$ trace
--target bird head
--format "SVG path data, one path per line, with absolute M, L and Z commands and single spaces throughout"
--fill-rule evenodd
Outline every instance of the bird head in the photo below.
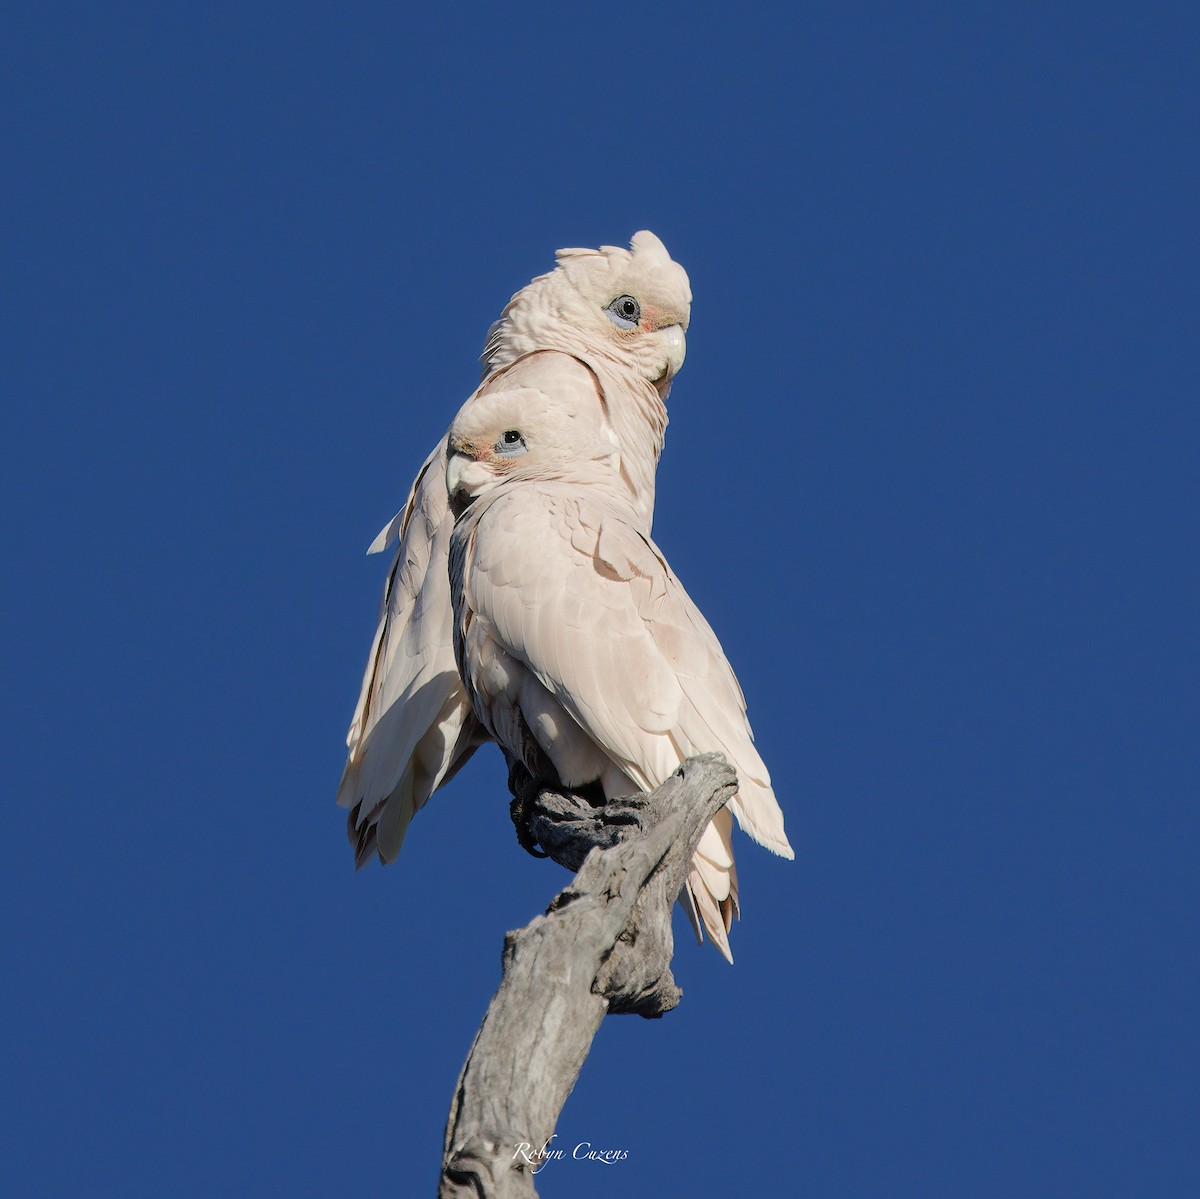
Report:
M 457 517 L 479 495 L 508 479 L 617 478 L 619 451 L 611 433 L 601 425 L 601 413 L 598 405 L 587 405 L 574 409 L 550 401 L 543 392 L 522 388 L 474 396 L 459 412 L 448 432 L 446 481 L 452 509 Z
M 507 365 L 525 353 L 549 349 L 570 353 L 592 366 L 615 365 L 654 385 L 663 399 L 685 358 L 685 333 L 690 315 L 691 293 L 687 273 L 670 256 L 660 239 L 648 231 L 639 231 L 631 239 L 631 250 L 606 245 L 597 249 L 559 249 L 556 269 L 535 279 L 513 297 L 490 333 L 482 356 L 488 372 Z

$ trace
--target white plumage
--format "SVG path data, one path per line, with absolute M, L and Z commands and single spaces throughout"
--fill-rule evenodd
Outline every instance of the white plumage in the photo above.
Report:
M 466 407 L 502 393 L 520 396 L 520 401 L 589 412 L 614 453 L 613 468 L 636 520 L 648 531 L 653 510 L 654 474 L 667 420 L 664 400 L 683 359 L 691 296 L 687 276 L 651 232 L 636 233 L 629 249 L 559 250 L 556 268 L 516 293 L 490 332 L 484 352 L 485 379 Z M 358 703 L 347 737 L 348 753 L 337 801 L 349 809 L 349 835 L 360 865 L 376 853 L 385 862 L 396 858 L 412 816 L 489 735 L 474 716 L 460 684 L 454 658 L 447 554 L 453 522 L 446 499 L 444 439 L 427 458 L 400 513 L 381 531 L 370 552 L 399 543 L 388 579 Z
M 657 549 L 621 473 L 621 457 L 593 403 L 569 405 L 530 395 L 501 392 L 474 397 L 450 426 L 447 484 L 452 509 L 460 513 L 449 544 L 456 660 L 475 716 L 484 729 L 536 775 L 545 775 L 547 761 L 564 784 L 575 787 L 599 780 L 607 798 L 651 789 L 664 782 L 689 755 L 722 751 L 738 772 L 739 791 L 703 835 L 682 897 L 699 935 L 699 921 L 731 961 L 727 934 L 738 904 L 729 812 L 750 836 L 782 856 L 792 857 L 766 767 L 754 747 L 742 692 L 715 636 Z

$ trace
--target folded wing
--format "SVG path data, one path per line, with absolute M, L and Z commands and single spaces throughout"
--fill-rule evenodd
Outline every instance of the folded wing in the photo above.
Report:
M 739 792 L 729 807 L 741 827 L 756 840 L 785 857 L 792 856 L 767 770 L 754 747 L 741 690 L 714 634 L 628 508 L 563 482 L 505 488 L 456 530 L 454 593 L 461 665 L 475 699 L 476 711 L 503 741 L 522 725 L 569 785 L 600 777 L 610 798 L 624 782 L 627 790 L 649 790 L 662 783 L 689 755 L 716 750 L 724 753 L 738 772 Z M 723 812 L 704 836 L 690 879 L 691 894 L 705 927 L 728 956 L 727 931 L 737 904 L 729 815 Z
M 453 524 L 445 488 L 446 447 L 444 438 L 427 458 L 411 488 L 406 505 L 379 535 L 369 552 L 378 552 L 399 543 L 384 589 L 377 627 L 358 702 L 347 737 L 348 755 L 338 792 L 338 804 L 349 809 L 348 832 L 360 867 L 375 854 L 388 863 L 398 855 L 411 818 L 489 737 L 474 717 L 459 680 L 453 650 L 453 620 L 446 558 Z M 593 374 L 582 362 L 564 353 L 543 351 L 527 355 L 488 377 L 472 399 L 506 390 L 540 392 L 544 401 L 569 409 L 579 405 L 604 405 Z

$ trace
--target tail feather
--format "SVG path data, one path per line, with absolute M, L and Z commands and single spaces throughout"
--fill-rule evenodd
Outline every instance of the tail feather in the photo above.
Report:
M 721 808 L 702 835 L 680 899 L 699 941 L 703 940 L 701 928 L 705 929 L 716 947 L 729 962 L 733 961 L 728 936 L 734 917 L 738 914 L 737 879 L 731 844 L 732 818 L 727 808 Z

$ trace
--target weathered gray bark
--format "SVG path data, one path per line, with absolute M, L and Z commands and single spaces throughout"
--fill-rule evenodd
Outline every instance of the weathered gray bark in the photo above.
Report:
M 720 754 L 709 754 L 686 761 L 677 774 L 657 790 L 595 807 L 580 795 L 541 788 L 526 777 L 511 783 L 536 838 L 549 855 L 578 874 L 541 917 L 505 938 L 502 980 L 479 1029 L 459 1079 L 447 1124 L 439 1199 L 526 1199 L 536 1196 L 531 1166 L 517 1146 L 531 1146 L 530 1157 L 548 1141 L 606 1012 L 660 1016 L 678 1004 L 681 994 L 669 970 L 673 949 L 670 913 L 703 830 L 736 789 L 736 774 Z

